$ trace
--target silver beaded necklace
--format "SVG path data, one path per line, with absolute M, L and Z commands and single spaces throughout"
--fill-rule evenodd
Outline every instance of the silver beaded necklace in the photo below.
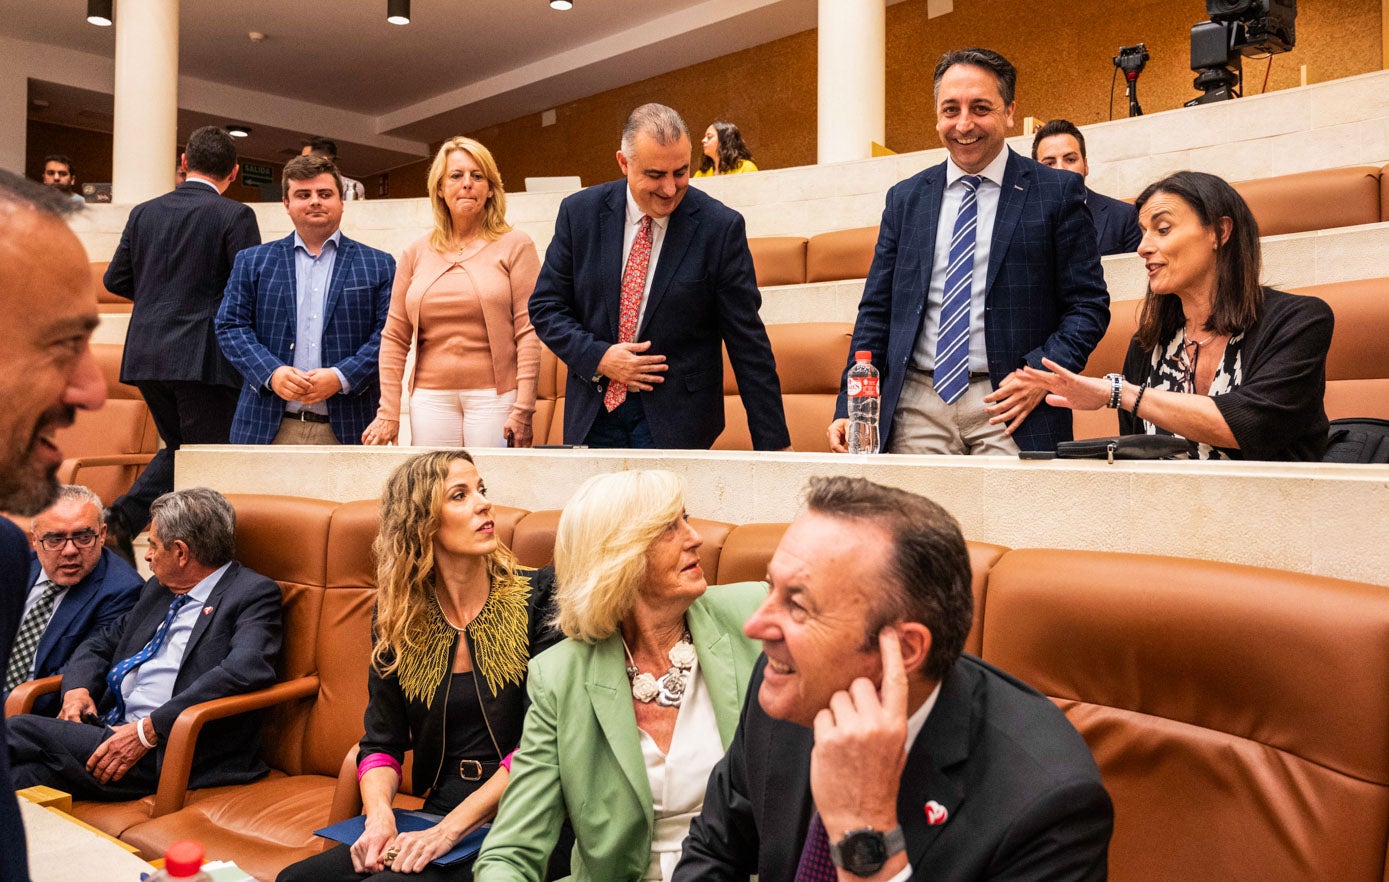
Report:
M 649 703 L 654 699 L 659 706 L 678 707 L 683 699 L 688 685 L 688 674 L 697 658 L 689 629 L 685 628 L 681 639 L 666 654 L 672 666 L 658 680 L 653 674 L 640 672 L 625 638 L 621 638 L 628 661 L 626 672 L 630 681 L 633 698 L 644 703 Z

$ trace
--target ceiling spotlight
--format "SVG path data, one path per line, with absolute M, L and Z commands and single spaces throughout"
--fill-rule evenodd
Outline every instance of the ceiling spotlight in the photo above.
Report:
M 103 27 L 110 27 L 113 23 L 113 0 L 88 0 L 86 20 L 91 24 Z
M 571 10 L 573 6 L 573 0 L 549 0 L 549 4 L 552 9 L 563 11 Z
M 247 126 L 236 124 L 230 124 L 225 127 L 227 132 L 234 138 L 247 138 L 251 133 L 252 129 Z
M 399 25 L 408 25 L 410 22 L 410 0 L 387 0 L 387 21 L 392 24 Z

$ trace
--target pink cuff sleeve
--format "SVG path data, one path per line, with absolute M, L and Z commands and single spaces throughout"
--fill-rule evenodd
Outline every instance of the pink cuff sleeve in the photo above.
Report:
M 376 767 L 389 767 L 395 772 L 398 778 L 403 777 L 400 764 L 390 754 L 380 753 L 373 753 L 361 761 L 358 766 L 357 776 L 359 781 L 366 772 Z
M 512 762 L 519 748 L 517 748 L 500 761 L 500 767 L 506 769 L 509 773 L 511 770 Z

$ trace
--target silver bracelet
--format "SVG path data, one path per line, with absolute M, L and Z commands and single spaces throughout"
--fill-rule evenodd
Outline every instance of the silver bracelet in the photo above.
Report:
M 1119 408 L 1122 398 L 1122 389 L 1124 378 L 1122 374 L 1118 373 L 1110 373 L 1105 375 L 1105 379 L 1111 382 L 1111 390 L 1110 399 L 1107 405 L 1108 408 L 1113 409 Z
M 157 746 L 147 739 L 143 731 L 143 722 L 149 717 L 136 721 L 136 728 L 137 736 L 141 744 L 147 749 L 153 750 Z

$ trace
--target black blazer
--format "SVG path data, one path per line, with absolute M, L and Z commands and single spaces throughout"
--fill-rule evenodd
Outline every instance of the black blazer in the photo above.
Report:
M 725 344 L 748 417 L 754 449 L 781 449 L 789 445 L 776 366 L 763 322 L 758 315 L 761 301 L 742 216 L 696 188 L 689 188 L 668 223 L 638 339 L 652 344 L 647 354 L 666 355 L 668 367 L 662 383 L 640 397 L 657 448 L 708 449 L 725 427 L 721 344 Z M 596 377 L 598 362 L 618 337 L 627 182 L 624 178 L 575 193 L 561 202 L 553 238 L 529 303 L 530 318 L 540 338 L 569 369 L 564 412 L 564 442 L 583 443 L 601 406 L 608 380 Z
M 6 518 L 0 516 L 0 673 L 7 667 L 13 640 L 19 625 L 26 596 L 24 577 L 27 572 L 28 541 L 21 530 Z M 0 882 L 29 882 L 25 833 L 14 791 L 10 784 L 9 750 L 0 748 L 0 844 Z M 4 715 L 0 712 L 0 745 L 6 743 Z
M 1142 234 L 1137 221 L 1137 211 L 1135 205 L 1094 192 L 1087 187 L 1087 205 L 1090 209 L 1098 237 L 1099 252 L 1102 256 L 1135 252 L 1141 242 Z
M 157 762 L 161 768 L 170 731 L 179 713 L 194 704 L 260 689 L 274 684 L 282 637 L 281 592 L 276 582 L 233 562 L 205 601 L 187 645 L 170 700 L 150 714 L 159 740 Z M 130 612 L 80 645 L 63 674 L 62 693 L 80 687 L 88 690 L 102 713 L 114 706 L 116 697 L 107 691 L 106 674 L 113 665 L 135 654 L 149 641 L 166 614 L 174 595 L 152 577 Z M 194 788 L 250 782 L 268 770 L 259 757 L 259 715 L 250 713 L 208 723 L 198 738 L 189 785 Z
M 255 214 L 249 206 L 224 197 L 205 184 L 189 180 L 172 191 L 133 208 L 104 278 L 107 289 L 134 302 L 122 358 L 121 381 L 194 381 L 240 388 L 241 376 L 222 353 L 215 337 L 214 322 L 237 252 L 261 242 Z
M 943 680 L 937 701 L 908 756 L 897 803 L 912 871 L 935 882 L 978 880 L 1104 880 L 1107 876 L 1107 851 L 1113 824 L 1112 806 L 1087 745 L 1057 707 L 1022 683 L 974 657 L 962 656 Z M 813 730 L 766 716 L 757 700 L 766 657 L 754 671 L 737 734 L 727 753 L 711 774 L 702 812 L 693 822 L 672 882 L 745 879 L 755 872 L 762 882 L 793 882 L 812 810 L 809 775 Z M 946 808 L 948 818 L 939 825 L 928 825 L 924 807 L 931 800 Z

